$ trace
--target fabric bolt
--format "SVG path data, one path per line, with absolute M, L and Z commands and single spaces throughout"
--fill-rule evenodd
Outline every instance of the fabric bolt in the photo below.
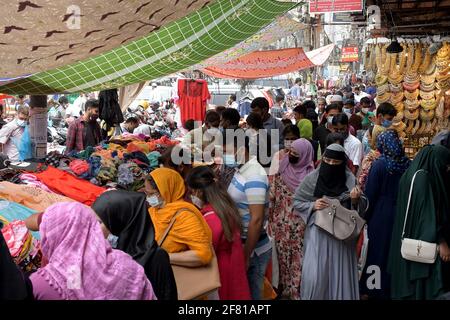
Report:
M 29 208 L 38 212 L 43 212 L 47 208 L 55 203 L 60 202 L 68 202 L 73 200 L 67 197 L 54 193 L 47 192 L 40 188 L 35 186 L 27 185 L 20 185 L 5 181 L 0 182 L 0 198 L 11 201 Z
M 178 79 L 178 94 L 179 98 L 178 105 L 180 106 L 181 116 L 181 123 L 184 124 L 187 120 L 191 119 L 203 122 L 205 118 L 207 100 L 211 98 L 208 88 L 208 83 L 204 80 Z
M 63 300 L 156 300 L 152 287 L 145 274 L 143 267 L 138 264 L 127 254 L 119 250 L 113 249 L 105 238 L 94 212 L 90 208 L 78 203 L 59 203 L 48 208 L 43 215 L 40 230 L 42 234 L 42 252 L 48 259 L 47 265 L 31 276 L 31 281 L 35 284 L 34 280 L 38 277 L 42 278 L 59 293 Z M 40 288 L 33 285 L 33 290 L 36 295 L 40 293 Z
M 52 190 L 68 197 L 76 201 L 78 201 L 87 205 L 91 205 L 101 193 L 102 193 L 107 189 L 93 185 L 85 180 L 79 179 L 67 173 L 50 166 L 49 166 L 47 170 L 41 173 L 37 173 L 35 174 L 38 179 L 44 183 Z
M 100 196 L 93 205 L 92 208 L 97 214 L 111 233 L 118 237 L 117 248 L 129 254 L 133 259 L 144 267 L 145 273 L 150 281 L 157 297 L 160 300 L 177 300 L 177 289 L 168 254 L 158 246 L 155 237 L 155 232 L 153 224 L 148 213 L 148 207 L 145 194 L 125 191 L 108 191 Z

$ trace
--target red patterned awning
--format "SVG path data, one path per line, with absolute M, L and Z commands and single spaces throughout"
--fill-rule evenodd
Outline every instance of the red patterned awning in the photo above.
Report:
M 328 59 L 334 47 L 334 43 L 306 53 L 302 48 L 297 48 L 266 51 L 260 51 L 254 52 L 220 66 L 213 66 L 203 69 L 204 73 L 217 78 L 240 79 L 255 79 L 272 77 L 297 71 L 321 65 Z

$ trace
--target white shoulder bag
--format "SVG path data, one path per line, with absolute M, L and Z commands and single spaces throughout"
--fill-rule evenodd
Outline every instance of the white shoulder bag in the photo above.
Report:
M 426 172 L 425 170 L 421 169 L 416 172 L 413 177 L 411 184 L 408 200 L 402 235 L 401 254 L 404 259 L 411 261 L 422 263 L 433 264 L 436 259 L 438 251 L 438 245 L 435 243 L 431 243 L 420 240 L 412 239 L 404 237 L 405 231 L 409 210 L 413 189 L 415 179 L 417 174 L 421 171 Z

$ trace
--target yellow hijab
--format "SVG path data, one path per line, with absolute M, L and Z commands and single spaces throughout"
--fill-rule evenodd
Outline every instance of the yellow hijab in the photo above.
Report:
M 204 219 L 202 213 L 192 204 L 184 201 L 185 187 L 184 180 L 178 172 L 172 169 L 166 168 L 159 168 L 149 173 L 154 180 L 162 197 L 165 202 L 164 208 L 150 208 L 149 210 L 155 229 L 155 236 L 158 241 L 168 226 L 174 215 L 181 209 L 187 209 L 196 215 L 203 225 L 204 228 L 209 234 L 210 241 L 212 238 L 209 226 Z M 194 240 L 200 235 L 192 234 L 192 239 Z

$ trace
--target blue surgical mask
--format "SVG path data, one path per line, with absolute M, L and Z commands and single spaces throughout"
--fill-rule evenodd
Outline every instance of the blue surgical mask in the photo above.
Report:
M 192 202 L 197 208 L 202 209 L 204 205 L 204 203 L 201 199 L 194 195 L 191 195 L 191 200 Z
M 348 115 L 352 115 L 352 109 L 344 108 L 343 107 L 343 112 L 347 114 Z
M 388 128 L 391 127 L 392 123 L 392 121 L 390 120 L 383 120 L 382 125 L 384 128 Z
M 151 207 L 156 207 L 160 206 L 161 202 L 158 196 L 157 195 L 153 195 L 148 197 L 147 196 L 147 201 Z
M 232 168 L 236 168 L 238 165 L 237 161 L 236 163 L 235 155 L 231 154 L 224 154 L 223 157 L 224 164 L 228 167 Z
M 116 236 L 110 233 L 107 238 L 107 240 L 110 244 L 112 248 L 117 248 L 118 240 L 119 238 Z

